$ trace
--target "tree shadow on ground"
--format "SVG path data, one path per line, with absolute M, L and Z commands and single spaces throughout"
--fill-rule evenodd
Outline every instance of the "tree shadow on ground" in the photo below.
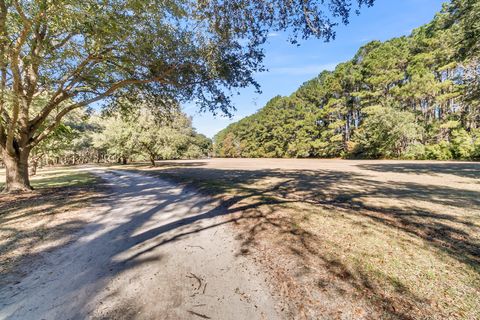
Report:
M 216 192 L 231 189 L 250 191 L 252 195 L 260 191 L 263 195 L 345 209 L 350 209 L 351 214 L 365 215 L 374 220 L 396 228 L 400 227 L 405 231 L 413 234 L 437 246 L 442 250 L 446 250 L 460 260 L 469 262 L 478 267 L 480 260 L 480 244 L 477 237 L 480 230 L 478 215 L 480 211 L 480 192 L 437 185 L 422 184 L 414 182 L 385 182 L 372 180 L 367 176 L 358 173 L 340 172 L 321 170 L 221 170 L 206 168 L 183 168 L 156 172 L 161 177 L 177 180 L 183 178 L 194 187 L 199 186 L 206 192 L 212 189 Z M 390 206 L 385 200 L 377 204 L 367 201 L 369 197 L 391 201 Z M 221 186 L 211 185 L 210 181 L 226 181 Z M 435 208 L 421 207 L 420 203 L 435 204 Z M 258 184 L 265 180 L 266 184 Z M 459 209 L 465 211 L 458 214 Z
M 288 308 L 290 315 L 295 318 L 313 319 L 320 318 L 361 318 L 363 314 L 370 318 L 409 319 L 416 318 L 411 310 L 429 302 L 416 294 L 392 276 L 383 274 L 381 279 L 377 279 L 359 264 L 346 264 L 334 254 L 324 249 L 325 239 L 320 235 L 306 230 L 299 226 L 296 220 L 284 215 L 279 215 L 275 212 L 283 210 L 274 205 L 268 210 L 264 210 L 260 213 L 251 211 L 239 219 L 234 220 L 235 224 L 240 224 L 243 231 L 238 237 L 242 242 L 242 255 L 257 251 L 256 256 L 263 254 L 257 249 L 266 243 L 259 240 L 265 237 L 265 233 L 270 234 L 270 238 L 277 239 L 276 244 L 282 246 L 283 251 L 270 247 L 274 254 L 265 257 L 264 264 L 269 266 L 270 271 L 277 283 L 284 284 L 283 298 L 291 304 Z M 379 280 L 388 283 L 396 283 L 394 294 L 388 293 L 385 287 L 381 285 Z M 342 254 L 342 247 L 337 247 L 337 255 Z M 363 311 L 356 314 L 359 310 Z
M 0 311 L 8 305 L 7 299 L 17 292 L 14 287 L 35 270 L 43 265 L 45 256 L 78 239 L 78 234 L 88 223 L 80 209 L 87 207 L 105 196 L 106 191 L 94 185 L 79 185 L 67 187 L 43 188 L 24 194 L 11 195 L 5 194 L 0 194 Z M 100 227 L 94 224 L 93 228 Z
M 381 293 L 382 289 L 359 267 L 346 266 L 333 257 L 322 255 L 322 251 L 310 249 L 321 242 L 317 235 L 307 231 L 298 226 L 298 220 L 288 216 L 278 216 L 272 212 L 266 215 L 257 209 L 266 205 L 272 207 L 284 203 L 309 203 L 334 212 L 340 210 L 343 216 L 361 217 L 384 226 L 394 234 L 400 231 L 424 242 L 433 250 L 446 254 L 454 259 L 471 267 L 476 273 L 480 275 L 480 224 L 478 220 L 480 209 L 480 192 L 465 190 L 439 185 L 431 185 L 412 182 L 385 182 L 372 180 L 369 176 L 361 173 L 318 170 L 224 170 L 205 168 L 178 168 L 149 173 L 182 182 L 212 194 L 223 192 L 246 194 L 246 198 L 257 199 L 251 208 L 240 207 L 241 219 L 255 221 L 242 236 L 244 243 L 242 250 L 246 252 L 257 246 L 256 239 L 260 233 L 270 230 L 278 234 L 288 234 L 291 240 L 282 242 L 283 246 L 294 244 L 290 250 L 300 257 L 306 257 L 317 262 L 304 263 L 307 265 L 322 265 L 339 279 L 344 279 L 339 288 L 347 283 L 359 292 L 364 292 L 378 302 L 391 317 L 409 319 L 413 313 L 413 308 L 421 315 L 420 305 L 429 306 L 429 301 L 410 292 L 398 279 L 386 276 L 383 282 L 392 283 L 398 293 L 393 299 Z M 379 204 L 372 203 L 368 198 L 383 199 Z M 233 203 L 223 203 L 223 207 L 236 208 Z M 246 199 L 233 197 L 237 203 Z M 276 210 L 283 211 L 282 206 Z M 249 215 L 249 210 L 254 212 Z
M 207 163 L 208 162 L 199 160 L 200 161 L 195 161 L 191 160 L 183 162 L 178 161 L 173 161 L 163 160 L 159 161 L 155 161 L 155 167 L 160 168 L 170 167 L 168 168 L 194 167 L 203 166 L 207 164 Z M 150 162 L 135 162 L 131 163 L 128 163 L 128 165 L 122 165 L 118 164 L 113 167 L 115 168 L 122 169 L 122 167 L 125 168 L 142 168 L 146 166 L 152 167 Z M 108 164 L 105 166 L 110 167 L 111 165 L 112 164 Z
M 475 179 L 480 179 L 480 162 L 467 162 L 461 163 L 457 162 L 441 163 L 410 163 L 407 162 L 403 163 L 389 163 L 367 164 L 356 165 L 362 169 L 380 172 L 388 172 L 414 174 L 426 174 L 430 175 L 441 174 L 446 174 Z
M 180 167 L 197 167 L 206 165 L 206 162 L 204 161 L 190 161 L 186 162 L 170 161 L 158 161 L 155 163 L 156 167 L 175 167 L 173 168 Z

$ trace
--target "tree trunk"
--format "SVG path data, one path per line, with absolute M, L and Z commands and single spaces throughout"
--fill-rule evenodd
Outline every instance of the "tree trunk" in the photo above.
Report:
M 6 183 L 3 192 L 8 193 L 23 192 L 28 191 L 33 189 L 30 185 L 28 167 L 28 161 L 30 150 L 26 149 L 22 150 L 16 150 L 15 154 L 11 154 L 5 150 L 3 150 L 3 160 L 5 164 L 6 172 Z
M 36 159 L 32 159 L 32 162 L 31 175 L 34 176 L 36 175 L 38 164 L 38 160 Z

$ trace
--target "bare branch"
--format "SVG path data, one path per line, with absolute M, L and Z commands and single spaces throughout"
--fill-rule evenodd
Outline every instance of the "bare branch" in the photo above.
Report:
M 61 48 L 68 43 L 73 36 L 75 36 L 75 33 L 69 33 L 65 38 L 61 40 L 56 44 L 52 46 L 53 51 L 54 50 L 57 50 Z

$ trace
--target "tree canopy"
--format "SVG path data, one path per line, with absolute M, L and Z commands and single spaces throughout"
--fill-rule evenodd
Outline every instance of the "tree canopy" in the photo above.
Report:
M 255 114 L 229 126 L 215 136 L 215 152 L 217 156 L 234 157 L 339 157 L 437 159 L 480 159 L 480 71 L 478 26 L 480 7 L 478 1 L 458 0 L 446 5 L 431 23 L 415 29 L 410 36 L 391 39 L 384 42 L 374 41 L 362 46 L 351 60 L 340 64 L 331 72 L 326 71 L 303 85 L 289 97 L 276 97 Z
M 211 150 L 211 140 L 200 134 L 196 133 L 191 124 L 191 120 L 183 113 L 178 110 L 173 110 L 169 115 L 160 118 L 147 108 L 142 107 L 134 113 L 127 116 L 116 114 L 101 118 L 101 128 L 93 136 L 93 146 L 98 150 L 103 150 L 106 155 L 125 163 L 130 160 L 149 160 L 154 167 L 155 160 L 178 159 L 194 159 L 208 156 Z

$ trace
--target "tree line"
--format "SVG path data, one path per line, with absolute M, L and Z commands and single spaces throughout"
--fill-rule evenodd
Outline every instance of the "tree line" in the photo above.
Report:
M 395 38 L 385 42 L 373 41 L 361 47 L 351 61 L 339 64 L 333 72 L 325 71 L 315 78 L 305 83 L 289 97 L 275 97 L 256 113 L 233 124 L 217 134 L 214 139 L 215 155 L 223 157 L 333 157 L 423 159 L 480 159 L 480 153 L 480 27 L 480 2 L 464 0 L 445 4 L 442 11 L 428 24 L 415 29 L 410 36 Z
M 94 113 L 78 110 L 69 114 L 49 137 L 33 148 L 31 152 L 30 163 L 30 172 L 33 176 L 39 167 L 51 165 L 71 165 L 91 163 L 119 163 L 124 164 L 135 161 L 149 161 L 153 167 L 156 160 L 177 159 L 194 159 L 208 157 L 211 153 L 211 140 L 202 134 L 198 134 L 192 126 L 190 118 L 178 109 L 168 108 L 168 114 L 157 115 L 148 108 L 141 106 L 136 111 L 123 114 L 118 112 L 102 114 Z

